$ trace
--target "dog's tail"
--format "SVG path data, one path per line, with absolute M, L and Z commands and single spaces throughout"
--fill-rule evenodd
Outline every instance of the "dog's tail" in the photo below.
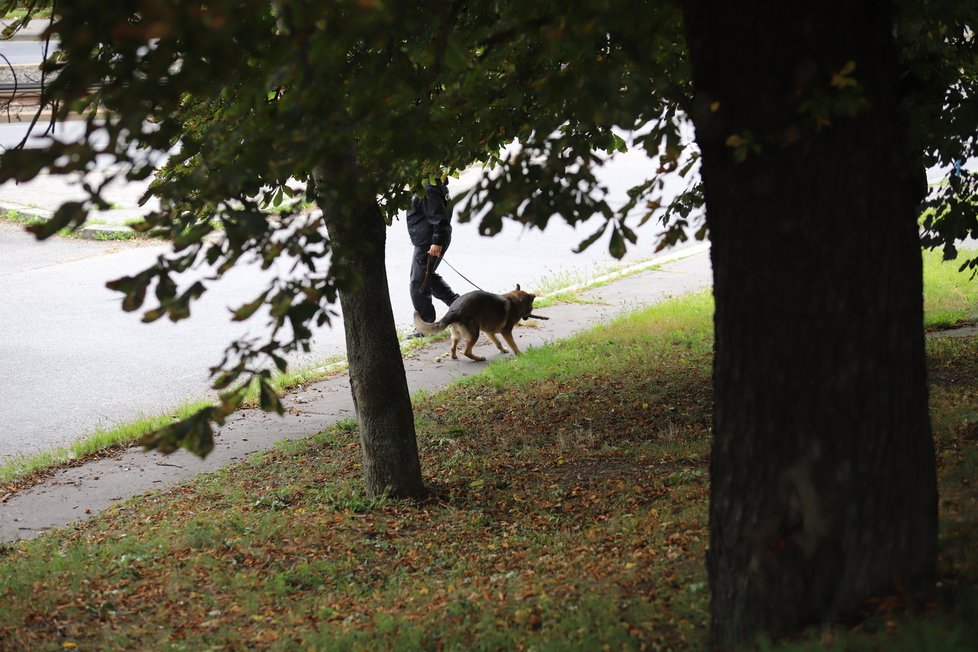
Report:
M 426 335 L 430 335 L 438 333 L 445 330 L 449 325 L 457 321 L 453 312 L 449 311 L 441 320 L 431 323 L 425 322 L 417 312 L 414 313 L 414 319 L 415 327 L 422 333 Z

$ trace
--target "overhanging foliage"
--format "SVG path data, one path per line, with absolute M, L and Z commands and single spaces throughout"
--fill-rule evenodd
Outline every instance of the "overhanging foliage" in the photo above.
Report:
M 603 240 L 619 258 L 635 239 L 634 225 L 656 218 L 666 227 L 661 247 L 707 231 L 697 215 L 703 199 L 695 179 L 697 153 L 682 136 L 692 100 L 680 12 L 673 3 L 541 2 L 469 3 L 443 0 L 418 7 L 398 3 L 280 0 L 258 5 L 240 0 L 165 2 L 158 0 L 5 1 L 0 8 L 55 6 L 49 35 L 61 43 L 62 52 L 44 96 L 58 119 L 80 113 L 88 125 L 82 142 L 52 142 L 44 149 L 6 151 L 0 159 L 0 181 L 31 179 L 43 170 L 61 174 L 90 171 L 112 161 L 114 173 L 89 186 L 89 200 L 65 204 L 48 224 L 34 228 L 39 238 L 83 224 L 90 209 L 107 205 L 100 191 L 119 176 L 133 181 L 156 175 L 150 190 L 162 205 L 139 227 L 167 235 L 175 247 L 150 268 L 113 282 L 128 310 L 144 310 L 144 320 L 188 318 L 194 300 L 237 263 L 256 257 L 265 268 L 284 258 L 293 272 L 256 291 L 256 299 L 233 310 L 232 318 L 266 317 L 270 327 L 265 339 L 233 342 L 212 372 L 224 399 L 207 417 L 219 421 L 238 405 L 244 386 L 258 381 L 266 409 L 282 409 L 267 383 L 270 368 L 285 368 L 287 353 L 307 346 L 311 324 L 328 324 L 339 288 L 357 288 L 358 277 L 334 256 L 319 215 L 305 208 L 330 194 L 334 210 L 343 211 L 344 196 L 374 197 L 390 223 L 423 179 L 481 161 L 487 172 L 462 200 L 461 219 L 479 219 L 481 233 L 497 234 L 506 218 L 543 229 L 554 215 L 576 224 L 598 217 L 581 247 Z M 973 107 L 976 45 L 965 26 L 978 24 L 970 2 L 946 2 L 925 8 L 907 2 L 898 30 L 907 67 L 907 96 L 923 166 L 946 165 L 974 156 L 978 114 Z M 978 234 L 975 175 L 963 171 L 932 191 L 924 242 L 953 254 L 954 238 Z M 613 204 L 595 173 L 607 153 L 623 150 L 627 134 L 659 162 L 647 181 L 632 189 L 624 205 Z M 201 453 L 209 449 L 209 431 L 192 438 L 182 422 L 148 442 L 169 449 L 181 443 Z M 669 202 L 662 194 L 666 174 L 690 178 L 687 192 Z M 356 174 L 317 185 L 311 172 L 324 164 Z M 204 266 L 207 278 L 187 280 L 187 271 Z M 162 153 L 170 157 L 160 171 L 155 163 Z M 799 120 L 824 118 L 800 110 Z M 730 136 L 732 149 L 747 141 Z

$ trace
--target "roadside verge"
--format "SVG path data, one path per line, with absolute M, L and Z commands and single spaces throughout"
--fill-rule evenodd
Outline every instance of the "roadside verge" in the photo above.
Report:
M 248 408 L 231 416 L 216 438 L 214 450 L 204 461 L 184 451 L 165 457 L 133 447 L 84 465 L 60 469 L 44 481 L 0 500 L 0 542 L 31 538 L 50 528 L 63 526 L 88 517 L 126 498 L 178 484 L 201 473 L 213 471 L 286 439 L 297 439 L 316 434 L 332 424 L 355 416 L 347 377 L 342 375 L 305 386 L 283 399 L 286 410 L 283 417 Z M 548 307 L 543 312 L 551 320 L 519 327 L 515 333 L 522 349 L 543 346 L 611 320 L 622 314 L 710 285 L 712 275 L 705 244 L 666 254 L 643 265 L 658 267 L 613 280 L 581 294 L 587 304 L 565 304 Z M 445 342 L 433 342 L 404 360 L 410 392 L 433 391 L 458 379 L 480 372 L 487 364 L 444 357 Z M 503 357 L 482 343 L 483 351 L 492 360 Z

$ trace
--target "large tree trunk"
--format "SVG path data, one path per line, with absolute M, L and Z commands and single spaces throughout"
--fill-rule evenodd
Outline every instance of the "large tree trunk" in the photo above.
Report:
M 935 461 L 928 414 L 922 315 L 922 264 L 914 210 L 923 188 L 919 172 L 912 169 L 895 88 L 896 64 L 889 7 L 884 2 L 738 3 L 686 1 L 685 15 L 696 96 L 693 116 L 702 153 L 702 169 L 715 279 L 715 405 L 708 563 L 712 603 L 712 640 L 717 648 L 750 642 L 762 631 L 776 637 L 858 610 L 870 596 L 928 587 L 935 573 L 937 516 Z
M 367 495 L 376 496 L 386 492 L 397 497 L 420 497 L 425 493 L 420 467 L 411 401 L 394 322 L 385 265 L 386 225 L 373 193 L 356 188 L 354 174 L 344 183 L 341 175 L 318 170 L 315 178 L 320 191 L 320 203 L 330 239 L 332 263 L 339 276 L 339 295 L 344 324 L 352 394 L 359 424 Z

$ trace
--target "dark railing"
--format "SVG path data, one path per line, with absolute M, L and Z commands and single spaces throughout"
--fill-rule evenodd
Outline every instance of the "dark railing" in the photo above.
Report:
M 42 91 L 44 86 L 42 82 L 12 82 L 8 83 L 0 83 L 0 98 L 5 98 L 12 97 L 16 95 L 37 95 Z

